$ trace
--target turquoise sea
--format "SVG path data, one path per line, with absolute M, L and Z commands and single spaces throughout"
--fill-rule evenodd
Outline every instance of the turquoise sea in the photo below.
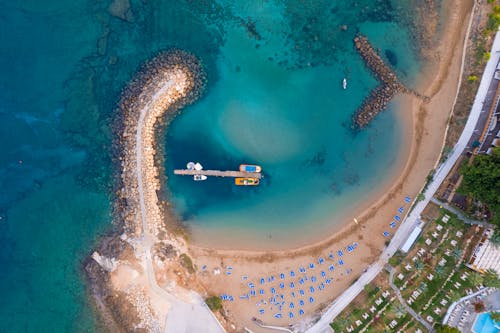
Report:
M 0 172 L 0 332 L 102 332 L 87 297 L 81 265 L 100 235 L 111 230 L 111 208 L 114 168 L 111 156 L 111 124 L 120 92 L 142 63 L 161 50 L 176 46 L 191 51 L 203 60 L 209 80 L 205 96 L 173 122 L 165 140 L 168 156 L 167 173 L 191 160 L 199 161 L 207 168 L 233 169 L 243 162 L 262 164 L 266 173 L 263 182 L 258 188 L 236 188 L 227 180 L 219 179 L 197 184 L 186 178 L 169 177 L 167 195 L 172 197 L 179 217 L 190 227 L 215 231 L 235 227 L 246 234 L 256 234 L 263 224 L 274 237 L 285 229 L 292 235 L 321 227 L 326 218 L 365 197 L 388 176 L 400 149 L 400 128 L 393 108 L 384 113 L 367 129 L 357 133 L 350 130 L 351 115 L 376 82 L 353 50 L 352 39 L 358 31 L 367 35 L 405 81 L 411 83 L 420 65 L 403 24 L 409 11 L 405 1 L 373 0 L 346 1 L 336 0 L 177 1 L 163 0 L 66 1 L 0 0 Z M 342 77 L 348 77 L 348 90 L 341 90 Z

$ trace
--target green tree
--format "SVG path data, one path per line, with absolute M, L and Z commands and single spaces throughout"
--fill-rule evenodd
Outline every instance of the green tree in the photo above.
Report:
M 406 309 L 401 303 L 397 302 L 391 306 L 391 312 L 395 314 L 397 318 L 401 318 L 402 317 L 407 313 Z
M 422 261 L 418 260 L 416 260 L 414 265 L 415 269 L 420 272 L 424 269 L 424 263 Z
M 445 274 L 445 270 L 443 266 L 439 266 L 439 265 L 435 268 L 435 272 L 438 277 L 442 278 Z
M 474 273 L 471 273 L 470 278 L 469 276 L 470 281 L 473 286 L 478 286 L 483 284 L 483 280 L 484 280 L 482 275 L 476 272 L 472 272 Z
M 492 311 L 491 310 L 490 315 L 491 319 L 496 322 L 499 323 L 500 323 L 500 312 Z
M 212 296 L 205 299 L 205 302 L 210 309 L 211 310 L 214 312 L 215 312 L 221 309 L 222 307 L 222 301 L 219 297 L 215 296 Z
M 454 327 L 453 327 L 446 325 L 437 325 L 436 328 L 436 332 L 439 333 L 460 333 L 460 330 Z
M 488 269 L 485 273 L 484 278 L 484 285 L 488 287 L 499 288 L 500 288 L 500 280 L 496 271 L 492 269 Z
M 500 226 L 497 226 L 495 229 L 493 234 L 491 238 L 490 237 L 490 242 L 494 245 L 498 247 L 499 245 L 500 247 Z
M 476 155 L 472 164 L 464 166 L 461 170 L 463 176 L 463 180 L 459 189 L 461 193 L 470 195 L 474 198 L 482 202 L 488 206 L 493 215 L 493 223 L 500 225 L 500 195 L 498 195 L 498 190 L 500 187 L 500 149 L 499 147 L 493 149 L 492 155 Z

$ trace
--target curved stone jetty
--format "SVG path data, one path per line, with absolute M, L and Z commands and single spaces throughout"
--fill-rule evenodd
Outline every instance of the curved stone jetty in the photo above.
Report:
M 383 60 L 377 52 L 371 45 L 366 37 L 359 35 L 354 38 L 355 48 L 363 59 L 365 64 L 381 83 L 369 95 L 358 109 L 354 117 L 354 127 L 361 128 L 365 127 L 376 115 L 386 108 L 389 102 L 393 99 L 396 94 L 403 93 L 413 94 L 417 97 L 425 99 L 423 96 L 407 88 L 398 80 L 397 76 L 393 71 Z

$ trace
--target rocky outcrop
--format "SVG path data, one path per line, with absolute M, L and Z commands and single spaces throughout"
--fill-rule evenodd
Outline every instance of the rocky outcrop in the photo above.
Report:
M 354 40 L 355 48 L 363 59 L 365 64 L 379 81 L 381 84 L 374 89 L 363 102 L 356 112 L 354 119 L 354 127 L 358 128 L 362 128 L 369 124 L 375 116 L 386 108 L 388 104 L 397 94 L 402 93 L 412 94 L 420 98 L 426 99 L 419 94 L 405 87 L 398 79 L 396 75 L 393 71 L 383 60 L 377 52 L 371 45 L 366 37 L 359 35 Z

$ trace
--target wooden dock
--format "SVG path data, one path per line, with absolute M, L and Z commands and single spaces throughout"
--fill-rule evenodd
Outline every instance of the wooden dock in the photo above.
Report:
M 248 172 L 234 171 L 208 170 L 195 170 L 181 169 L 177 169 L 173 171 L 175 175 L 192 176 L 197 175 L 201 175 L 219 177 L 230 177 L 237 178 L 239 177 L 244 178 L 254 178 L 261 179 L 263 174 L 259 173 Z

